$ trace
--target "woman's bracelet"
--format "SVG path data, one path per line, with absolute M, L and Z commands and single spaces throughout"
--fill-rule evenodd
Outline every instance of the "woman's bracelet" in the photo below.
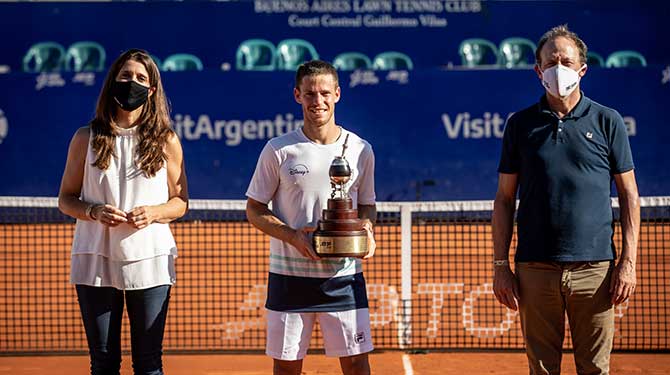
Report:
M 93 215 L 93 209 L 97 206 L 99 205 L 95 204 L 89 204 L 86 209 L 85 213 L 87 217 L 94 221 L 98 221 L 97 220 Z

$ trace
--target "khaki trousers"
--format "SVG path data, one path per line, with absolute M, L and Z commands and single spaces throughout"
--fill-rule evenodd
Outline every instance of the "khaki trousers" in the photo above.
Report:
M 601 262 L 521 262 L 516 264 L 515 270 L 519 286 L 520 297 L 519 308 L 522 328 L 531 375 L 559 375 L 565 328 L 565 317 L 567 313 L 572 339 L 577 373 L 581 375 L 602 374 L 609 374 L 609 363 L 614 331 L 614 312 L 609 290 L 613 261 Z

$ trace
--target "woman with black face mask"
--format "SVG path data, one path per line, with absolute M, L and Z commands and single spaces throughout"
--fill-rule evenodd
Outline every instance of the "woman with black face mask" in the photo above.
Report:
M 91 374 L 119 374 L 121 359 L 121 323 L 125 301 L 130 322 L 132 362 L 135 374 L 162 374 L 162 343 L 171 285 L 175 282 L 174 262 L 178 252 L 168 223 L 184 215 L 188 207 L 188 197 L 182 150 L 178 137 L 171 128 L 167 102 L 156 65 L 146 51 L 134 49 L 122 54 L 111 66 L 98 99 L 95 117 L 88 125 L 77 130 L 71 141 L 59 194 L 59 207 L 62 212 L 77 219 L 72 249 L 70 282 L 75 284 L 91 357 Z

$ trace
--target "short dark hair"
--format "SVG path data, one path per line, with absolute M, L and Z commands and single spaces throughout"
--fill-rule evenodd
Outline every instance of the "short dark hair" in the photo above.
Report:
M 536 61 L 540 66 L 541 62 L 541 55 L 540 53 L 544 45 L 550 40 L 555 39 L 559 37 L 563 37 L 572 40 L 578 48 L 580 57 L 582 64 L 586 63 L 587 46 L 578 36 L 577 34 L 569 30 L 567 24 L 556 26 L 551 29 L 544 34 L 540 39 L 538 43 L 537 48 L 535 52 Z
M 299 89 L 300 84 L 305 76 L 312 76 L 326 74 L 330 74 L 333 78 L 337 85 L 339 81 L 338 76 L 336 69 L 329 63 L 325 61 L 319 60 L 311 60 L 300 65 L 297 70 L 296 74 L 295 83 L 295 87 Z

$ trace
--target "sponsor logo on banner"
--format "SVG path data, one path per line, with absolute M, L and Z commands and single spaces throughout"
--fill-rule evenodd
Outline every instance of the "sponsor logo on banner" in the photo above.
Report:
M 380 79 L 373 70 L 362 70 L 358 69 L 353 71 L 350 75 L 349 87 L 353 88 L 362 85 L 374 86 L 380 83 Z M 405 70 L 390 70 L 386 75 L 385 80 L 388 82 L 395 82 L 401 85 L 406 85 L 409 81 L 409 71 Z
M 72 79 L 73 84 L 74 83 L 80 83 L 86 86 L 93 86 L 95 83 L 95 73 L 91 72 L 79 72 L 74 75 Z
M 441 117 L 443 126 L 446 134 L 449 139 L 481 139 L 502 138 L 504 133 L 504 127 L 506 122 L 515 112 L 510 112 L 505 118 L 499 112 L 484 112 L 480 117 L 469 112 L 460 112 L 455 115 L 451 115 L 447 113 L 443 113 Z M 636 120 L 633 116 L 624 116 L 623 118 L 627 131 L 628 136 L 635 136 L 637 133 Z
M 66 81 L 64 79 L 58 72 L 54 72 L 50 73 L 43 72 L 36 76 L 35 90 L 39 91 L 46 87 L 62 87 L 66 85 Z
M 203 114 L 193 116 L 186 114 L 175 114 L 173 118 L 173 126 L 178 136 L 183 140 L 194 141 L 204 139 L 217 141 L 222 139 L 226 146 L 234 147 L 240 145 L 243 140 L 266 140 L 278 136 L 286 134 L 297 129 L 303 125 L 303 119 L 295 119 L 294 115 L 290 113 L 284 114 L 276 114 L 274 119 L 231 119 L 227 120 L 217 119 L 212 119 L 209 115 Z
M 442 114 L 442 122 L 447 135 L 449 139 L 457 139 L 461 138 L 468 139 L 473 139 L 502 138 L 504 130 L 504 125 L 506 121 L 513 113 L 509 113 L 506 118 L 502 117 L 498 112 L 486 112 L 481 116 L 475 116 L 468 112 L 462 112 L 452 116 L 446 113 Z
M 0 108 L 0 145 L 6 137 L 8 133 L 8 122 L 6 117 L 3 111 Z

